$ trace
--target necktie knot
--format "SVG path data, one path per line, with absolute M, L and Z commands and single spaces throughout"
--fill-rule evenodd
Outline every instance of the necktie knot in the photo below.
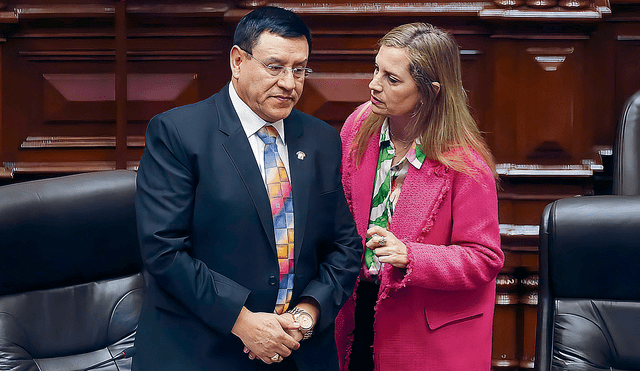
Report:
M 275 143 L 275 141 L 278 135 L 276 128 L 270 125 L 264 125 L 257 133 L 257 134 L 262 141 L 267 145 Z

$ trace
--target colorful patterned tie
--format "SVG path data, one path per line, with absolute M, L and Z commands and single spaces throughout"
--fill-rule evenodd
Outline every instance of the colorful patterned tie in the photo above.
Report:
M 276 305 L 276 313 L 281 314 L 287 310 L 292 294 L 294 279 L 294 234 L 293 201 L 291 195 L 291 188 L 285 167 L 279 155 L 276 140 L 278 133 L 274 126 L 264 126 L 257 134 L 265 144 L 264 154 L 265 168 L 265 176 L 272 212 L 278 258 L 280 269 L 280 283 Z

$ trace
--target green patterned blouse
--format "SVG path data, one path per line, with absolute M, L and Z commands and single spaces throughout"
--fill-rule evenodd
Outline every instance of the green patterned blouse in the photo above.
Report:
M 384 122 L 381 128 L 379 158 L 376 173 L 369 222 L 369 228 L 375 225 L 387 229 L 391 221 L 396 204 L 399 197 L 402 185 L 410 165 L 414 166 L 416 169 L 420 169 L 426 157 L 422 149 L 419 139 L 414 140 L 404 158 L 392 166 L 392 162 L 395 155 L 395 149 L 390 136 L 388 117 Z M 376 276 L 379 272 L 381 268 L 381 264 L 371 249 L 365 249 L 365 256 L 364 263 L 369 272 L 372 276 Z

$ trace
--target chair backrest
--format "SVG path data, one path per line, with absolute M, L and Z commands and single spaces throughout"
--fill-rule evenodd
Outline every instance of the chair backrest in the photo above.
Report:
M 640 195 L 640 90 L 627 100 L 617 128 L 617 132 L 614 144 L 613 155 L 613 194 L 620 195 Z
M 556 201 L 545 208 L 540 225 L 539 274 L 539 296 L 535 370 L 640 370 L 640 196 L 609 196 L 575 197 Z
M 135 215 L 135 171 L 118 170 L 74 175 L 7 185 L 0 188 L 0 369 L 23 370 L 73 370 L 83 368 L 104 360 L 132 345 L 144 291 L 144 280 L 141 273 L 142 266 L 138 244 Z M 123 370 L 130 366 L 130 360 L 120 363 Z

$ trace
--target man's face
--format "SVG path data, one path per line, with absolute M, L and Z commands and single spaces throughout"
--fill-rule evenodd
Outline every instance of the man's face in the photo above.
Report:
M 240 98 L 260 117 L 268 122 L 274 122 L 287 117 L 300 98 L 303 90 L 305 76 L 298 78 L 294 77 L 290 69 L 286 69 L 282 75 L 274 76 L 260 61 L 267 65 L 277 65 L 291 68 L 300 67 L 306 67 L 309 53 L 308 45 L 305 37 L 293 38 L 285 38 L 269 32 L 263 32 L 259 38 L 251 53 L 253 57 L 246 52 L 234 46 L 231 52 L 231 63 L 233 83 Z

